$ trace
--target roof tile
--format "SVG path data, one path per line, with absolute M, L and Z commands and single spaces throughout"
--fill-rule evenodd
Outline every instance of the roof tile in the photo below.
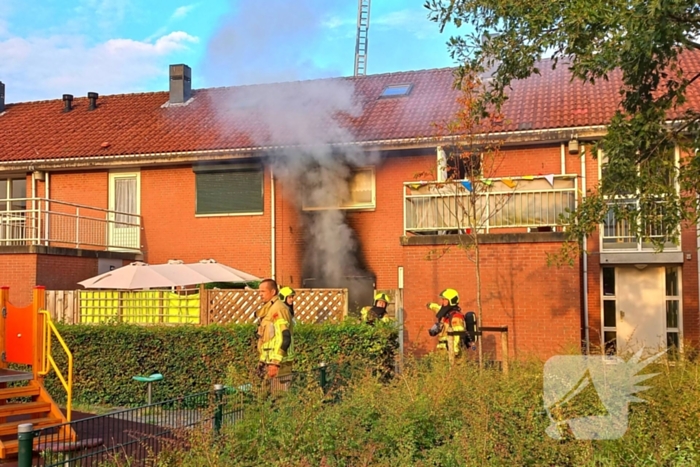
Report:
M 169 92 L 161 92 L 99 96 L 97 110 L 88 111 L 88 98 L 74 98 L 72 111 L 64 113 L 62 99 L 10 104 L 0 116 L 0 161 L 10 161 L 160 153 L 225 149 L 243 149 L 268 145 L 295 144 L 299 139 L 293 128 L 271 128 L 270 116 L 261 115 L 250 95 L 267 96 L 273 100 L 281 96 L 296 96 L 300 90 L 307 93 L 309 109 L 324 105 L 325 94 L 314 97 L 313 88 L 331 89 L 335 86 L 351 86 L 361 109 L 354 115 L 345 114 L 336 118 L 349 133 L 353 143 L 437 136 L 435 124 L 450 119 L 455 113 L 457 92 L 452 88 L 454 69 L 444 68 L 365 76 L 195 90 L 193 100 L 186 105 L 167 106 Z M 613 73 L 609 81 L 601 80 L 595 86 L 571 80 L 568 70 L 561 64 L 554 70 L 546 64 L 540 67 L 541 74 L 514 83 L 504 110 L 503 131 L 517 131 L 520 127 L 534 130 L 602 125 L 609 121 L 619 103 L 619 73 Z M 378 98 L 385 86 L 412 82 L 412 92 L 406 97 Z M 700 70 L 700 53 L 686 53 L 682 59 L 685 69 Z M 700 108 L 700 84 L 688 90 L 688 102 L 685 107 Z M 305 119 L 304 115 L 282 113 L 284 118 Z M 317 124 L 330 131 L 332 124 L 322 119 Z

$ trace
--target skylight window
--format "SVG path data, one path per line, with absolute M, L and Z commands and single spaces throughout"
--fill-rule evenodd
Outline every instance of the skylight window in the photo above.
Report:
M 385 87 L 380 97 L 384 98 L 387 97 L 397 97 L 404 96 L 409 94 L 412 88 L 412 84 L 403 84 L 401 85 L 392 85 Z

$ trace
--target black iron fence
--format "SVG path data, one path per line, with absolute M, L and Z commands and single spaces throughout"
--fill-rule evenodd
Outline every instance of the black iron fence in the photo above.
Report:
M 216 436 L 225 424 L 231 424 L 243 417 L 246 405 L 279 393 L 313 386 L 320 387 L 327 395 L 332 388 L 346 383 L 349 379 L 351 371 L 349 367 L 336 365 L 323 365 L 309 372 L 297 372 L 268 381 L 249 383 L 234 388 L 216 384 L 213 389 L 169 400 L 72 421 L 64 424 L 35 430 L 31 424 L 20 425 L 18 436 L 19 443 L 18 462 L 19 467 L 87 467 L 128 465 L 132 467 L 144 467 L 155 465 L 160 453 L 169 450 L 186 449 L 194 430 L 202 430 Z

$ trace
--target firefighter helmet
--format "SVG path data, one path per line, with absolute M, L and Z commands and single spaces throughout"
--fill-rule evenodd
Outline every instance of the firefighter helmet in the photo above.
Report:
M 374 301 L 373 305 L 376 306 L 378 301 L 383 300 L 387 306 L 390 302 L 390 298 L 388 294 L 381 292 L 378 293 L 374 295 Z
M 291 296 L 295 296 L 296 294 L 295 290 L 290 287 L 286 286 L 282 288 L 281 289 L 279 293 L 279 297 L 282 301 L 286 301 L 287 298 Z
M 458 304 L 459 302 L 459 296 L 458 292 L 454 289 L 449 288 L 444 290 L 440 293 L 440 297 L 448 300 L 449 304 L 454 306 Z

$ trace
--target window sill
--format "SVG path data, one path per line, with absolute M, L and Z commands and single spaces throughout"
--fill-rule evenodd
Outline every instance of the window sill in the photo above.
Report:
M 562 232 L 535 232 L 531 233 L 515 233 L 493 234 L 479 234 L 479 242 L 483 244 L 541 243 L 557 243 L 566 241 L 566 233 Z M 415 236 L 400 236 L 401 246 L 426 245 L 456 245 L 468 243 L 472 241 L 470 236 L 452 235 L 419 235 Z
M 360 205 L 356 206 L 331 207 L 306 207 L 302 208 L 302 211 L 307 212 L 319 211 L 330 210 L 357 211 L 373 211 L 376 209 L 376 205 Z
M 249 213 L 228 213 L 206 214 L 195 214 L 195 218 L 200 218 L 221 217 L 230 217 L 253 216 L 260 216 L 264 215 L 264 212 L 253 212 Z

